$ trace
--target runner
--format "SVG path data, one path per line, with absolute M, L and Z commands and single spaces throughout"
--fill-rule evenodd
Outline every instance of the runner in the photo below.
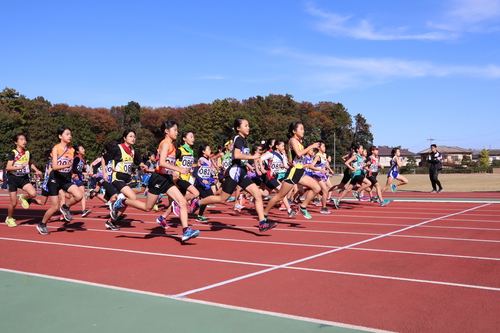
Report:
M 63 215 L 65 220 L 69 222 L 73 219 L 70 212 L 70 207 L 82 200 L 82 194 L 78 187 L 71 182 L 74 153 L 74 149 L 69 146 L 72 139 L 72 135 L 71 130 L 67 127 L 60 127 L 57 132 L 60 143 L 54 146 L 51 153 L 52 165 L 52 170 L 49 177 L 48 187 L 51 206 L 44 215 L 41 222 L 37 225 L 37 229 L 41 235 L 50 235 L 46 223 L 59 209 Z M 58 198 L 60 189 L 72 195 L 68 201 L 60 207 Z
M 85 148 L 81 145 L 77 145 L 75 148 L 75 152 L 76 154 L 73 161 L 72 180 L 73 184 L 77 185 L 82 194 L 82 201 L 81 199 L 82 207 L 82 211 L 81 216 L 86 217 L 91 211 L 90 209 L 86 209 L 86 187 L 88 186 L 88 182 L 85 179 L 85 174 L 87 174 L 87 165 L 83 157 L 85 154 Z
M 182 134 L 181 143 L 182 143 L 176 151 L 175 166 L 186 168 L 190 171 L 186 174 L 182 174 L 178 172 L 173 172 L 173 179 L 176 186 L 184 196 L 186 200 L 190 201 L 191 199 L 199 197 L 200 193 L 196 187 L 190 182 L 191 173 L 194 163 L 194 154 L 192 148 L 191 148 L 194 143 L 195 139 L 194 135 L 192 131 L 184 131 Z M 169 228 L 166 219 L 173 212 L 178 217 L 180 213 L 180 208 L 176 201 L 171 200 L 171 203 L 166 210 L 156 221 L 164 228 Z
M 243 118 L 237 118 L 234 122 L 234 128 L 238 134 L 234 139 L 234 143 L 232 153 L 232 165 L 228 168 L 221 195 L 208 196 L 198 202 L 195 211 L 199 206 L 226 202 L 238 186 L 245 190 L 253 196 L 255 201 L 255 208 L 257 212 L 259 220 L 259 230 L 263 232 L 275 226 L 275 223 L 268 223 L 264 216 L 264 212 L 262 200 L 258 186 L 247 176 L 246 165 L 249 160 L 256 160 L 261 155 L 249 155 L 250 150 L 246 138 L 250 132 L 250 127 L 248 121 Z
M 119 194 L 110 211 L 110 219 L 104 223 L 106 227 L 112 230 L 117 230 L 121 229 L 114 224 L 121 214 L 122 215 L 127 206 L 120 203 L 126 198 L 136 201 L 136 192 L 130 186 L 132 179 L 131 175 L 133 164 L 137 165 L 142 169 L 147 169 L 146 165 L 142 162 L 142 158 L 135 150 L 133 146 L 136 141 L 136 132 L 128 128 L 123 134 L 119 144 L 111 146 L 104 155 L 101 162 L 103 176 L 103 180 L 110 182 Z M 111 169 L 111 175 L 108 175 L 109 169 Z
M 116 219 L 119 211 L 125 208 L 129 205 L 133 207 L 147 212 L 151 211 L 157 200 L 160 194 L 165 193 L 173 200 L 179 204 L 180 210 L 179 215 L 183 229 L 181 240 L 186 241 L 199 235 L 200 231 L 191 229 L 188 224 L 188 209 L 186 200 L 174 183 L 172 175 L 176 171 L 182 174 L 187 174 L 189 170 L 183 167 L 179 167 L 175 165 L 176 150 L 173 141 L 178 137 L 178 122 L 170 120 L 163 122 L 160 129 L 164 136 L 164 140 L 160 142 L 158 149 L 157 158 L 158 162 L 156 170 L 149 181 L 148 189 L 148 193 L 146 197 L 146 202 L 138 201 L 131 189 L 126 185 L 125 181 L 130 178 L 123 175 L 118 176 L 123 183 L 117 183 L 116 187 L 125 184 L 120 190 L 126 197 L 119 197 L 113 207 L 112 218 Z M 131 165 L 134 161 L 142 168 L 147 167 L 138 159 L 134 159 L 135 154 L 131 147 L 135 142 L 135 132 L 131 130 L 124 132 L 124 144 L 120 145 L 121 152 L 126 154 L 124 161 L 118 163 L 126 163 L 127 168 L 131 169 Z M 122 170 L 119 165 L 117 169 Z
M 289 150 L 289 160 L 292 161 L 292 167 L 289 168 L 281 185 L 281 190 L 268 203 L 264 212 L 266 217 L 275 204 L 284 199 L 288 193 L 292 190 L 294 185 L 298 184 L 306 186 L 311 189 L 304 200 L 299 207 L 299 211 L 307 219 L 311 219 L 312 217 L 307 210 L 307 205 L 319 192 L 321 188 L 317 182 L 309 176 L 304 174 L 305 156 L 310 150 L 315 149 L 319 147 L 319 143 L 315 143 L 305 148 L 303 145 L 301 140 L 304 135 L 304 125 L 300 122 L 294 122 L 289 125 L 288 135 L 290 139 L 288 144 Z
M 400 148 L 393 148 L 391 152 L 391 168 L 389 171 L 386 184 L 382 191 L 383 194 L 386 191 L 391 187 L 392 192 L 395 193 L 397 190 L 397 186 L 402 186 L 408 184 L 408 180 L 403 176 L 399 174 L 399 170 L 406 158 L 404 158 L 402 162 L 400 159 Z M 398 184 L 391 184 L 396 179 L 400 181 Z
M 370 181 L 365 178 L 364 170 L 365 164 L 365 159 L 362 155 L 364 149 L 362 145 L 358 143 L 352 145 L 354 154 L 345 162 L 346 167 L 351 171 L 350 176 L 350 183 L 346 189 L 340 195 L 338 199 L 334 200 L 335 209 L 339 209 L 341 201 L 353 188 L 355 186 L 359 187 L 358 191 L 361 192 L 371 185 Z
M 211 154 L 211 148 L 207 143 L 203 143 L 199 145 L 198 154 L 199 158 L 198 162 L 198 166 L 193 170 L 193 175 L 195 179 L 195 185 L 200 194 L 201 199 L 214 195 L 213 191 L 211 187 L 215 180 L 214 176 L 215 172 L 215 166 L 210 158 Z M 206 222 L 210 219 L 203 215 L 207 206 L 201 204 L 196 221 L 199 222 Z
M 324 141 L 320 140 L 319 142 L 318 152 L 312 161 L 310 169 L 312 170 L 311 173 L 312 178 L 317 181 L 321 188 L 321 207 L 320 213 L 325 214 L 332 214 L 327 208 L 327 202 L 329 190 L 329 186 L 327 185 L 328 177 L 328 171 L 327 167 L 328 163 L 326 153 L 326 146 Z
M 377 192 L 377 197 L 370 197 L 370 202 L 380 202 L 380 206 L 384 206 L 391 201 L 385 201 L 383 198 L 380 184 L 379 184 L 377 179 L 378 171 L 378 167 L 383 168 L 379 161 L 378 148 L 374 146 L 375 147 L 371 147 L 369 156 L 365 168 L 368 172 L 368 176 L 367 178 L 370 182 L 372 187 L 375 187 Z M 382 203 L 387 202 L 384 204 Z
M 19 200 L 23 208 L 27 210 L 30 206 L 29 200 L 34 199 L 37 195 L 36 190 L 29 180 L 30 166 L 38 176 L 43 173 L 32 163 L 30 152 L 26 150 L 27 141 L 24 134 L 18 134 L 13 137 L 13 142 L 16 147 L 9 154 L 6 169 L 9 174 L 7 181 L 8 185 L 10 199 L 10 203 L 8 207 L 8 215 L 5 220 L 6 224 L 10 227 L 14 227 L 17 226 L 16 221 L 13 217 L 14 211 L 17 204 L 17 193 L 18 189 L 22 189 L 27 194 L 19 194 Z

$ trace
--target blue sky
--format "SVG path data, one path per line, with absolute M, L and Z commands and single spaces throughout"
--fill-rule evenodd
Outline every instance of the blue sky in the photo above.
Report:
M 13 88 L 30 98 L 42 96 L 53 103 L 105 107 L 124 105 L 133 100 L 144 106 L 186 106 L 231 97 L 240 100 L 259 95 L 291 93 L 296 101 L 330 101 L 342 103 L 352 115 L 362 113 L 371 125 L 376 145 L 401 146 L 415 152 L 428 148 L 431 137 L 436 144 L 472 148 L 500 148 L 500 0 L 431 0 L 410 1 L 380 0 L 338 1 L 334 0 L 296 1 L 147 1 L 48 1 L 12 1 L 3 3 L 0 26 L 3 45 L 1 55 L 0 89 Z

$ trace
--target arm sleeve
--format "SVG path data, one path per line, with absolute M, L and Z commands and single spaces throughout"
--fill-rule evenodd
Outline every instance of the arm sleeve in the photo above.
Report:
M 82 173 L 78 170 L 78 165 L 80 161 L 80 158 L 79 157 L 75 157 L 73 161 L 72 172 L 74 174 L 78 174 Z
M 198 174 L 199 167 L 196 167 L 191 174 L 195 179 L 201 183 L 203 182 L 203 180 Z
M 105 164 L 112 160 L 120 160 L 121 158 L 120 153 L 120 149 L 117 147 L 119 146 L 114 146 L 110 148 L 103 157 Z
M 259 158 L 263 161 L 265 161 L 273 158 L 273 153 L 267 152 L 267 153 Z
M 12 150 L 8 155 L 8 161 L 13 161 L 15 157 L 15 154 Z

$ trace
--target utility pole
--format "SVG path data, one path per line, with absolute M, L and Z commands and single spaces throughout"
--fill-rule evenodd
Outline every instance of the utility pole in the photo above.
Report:
M 431 138 L 426 140 L 430 141 L 430 145 L 432 145 L 432 144 L 435 139 Z

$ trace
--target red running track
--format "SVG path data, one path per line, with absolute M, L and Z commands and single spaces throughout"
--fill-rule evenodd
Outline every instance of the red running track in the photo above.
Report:
M 179 241 L 180 225 L 164 230 L 154 222 L 158 214 L 129 209 L 120 231 L 109 231 L 103 228 L 107 210 L 91 200 L 90 205 L 94 212 L 86 219 L 74 214 L 75 220 L 64 229 L 62 221 L 49 222 L 50 236 L 40 236 L 34 227 L 44 212 L 38 207 L 16 210 L 16 219 L 23 224 L 13 229 L 0 222 L 0 246 L 6 255 L 0 258 L 1 268 L 61 277 L 242 307 L 399 332 L 493 332 L 500 326 L 500 217 L 500 205 L 476 203 L 411 203 L 393 202 L 385 207 L 367 203 L 350 202 L 328 215 L 319 214 L 319 209 L 311 206 L 312 220 L 306 220 L 299 216 L 289 219 L 276 209 L 271 215 L 280 222 L 276 228 L 265 233 L 258 233 L 256 218 L 252 210 L 237 214 L 228 203 L 209 210 L 210 223 L 202 224 L 190 219 L 193 227 L 201 230 L 201 236 L 184 244 Z M 1 218 L 6 215 L 7 197 L 0 197 Z

